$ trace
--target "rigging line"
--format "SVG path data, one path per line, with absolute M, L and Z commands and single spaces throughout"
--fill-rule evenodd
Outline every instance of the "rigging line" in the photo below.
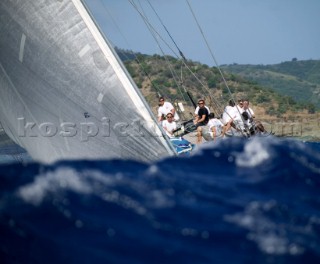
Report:
M 180 55 L 185 62 L 186 60 L 186 59 L 183 53 L 178 46 L 167 28 L 164 24 L 162 20 L 157 12 L 153 6 L 150 2 L 151 1 L 147 0 L 148 3 L 151 8 L 157 17 L 161 24 L 164 28 L 167 33 L 177 49 L 178 50 Z M 187 94 L 193 105 L 194 105 L 194 103 L 192 99 L 186 89 L 183 85 L 182 83 L 182 79 L 180 79 L 181 86 L 183 89 L 186 94 L 187 92 Z M 186 100 L 182 92 L 180 91 L 180 92 L 182 96 L 184 101 L 186 102 Z M 143 10 L 142 6 L 141 5 L 140 0 L 138 0 L 138 1 L 140 5 L 142 10 Z M 178 89 L 180 90 L 179 85 L 177 85 Z
M 176 74 L 172 68 L 172 66 L 164 52 L 157 38 L 158 35 L 163 41 L 164 41 L 162 37 L 159 34 L 154 28 L 148 20 L 145 14 L 143 14 L 144 11 L 141 5 L 142 12 L 141 10 L 140 12 L 137 6 L 133 1 L 129 0 L 129 1 L 131 4 L 136 10 L 140 15 L 145 23 L 148 29 L 151 34 L 152 35 L 165 59 L 166 63 L 167 63 L 171 74 L 177 86 L 182 98 L 186 103 L 186 100 L 180 88 L 179 83 L 177 80 Z M 166 42 L 164 43 L 174 52 Z M 177 57 L 177 58 L 179 57 L 175 54 Z
M 210 99 L 216 103 L 216 105 L 219 105 L 219 102 L 211 96 L 211 92 L 207 89 L 205 85 L 192 70 L 186 63 L 184 60 L 181 60 L 182 63 L 191 74 L 201 86 L 201 87 L 203 90 L 204 91 L 209 95 Z M 220 112 L 222 113 L 221 109 L 222 109 L 224 108 L 220 106 L 216 108 L 220 108 Z M 189 92 L 186 93 L 189 94 Z M 190 96 L 189 97 L 190 99 Z
M 135 59 L 143 72 L 149 80 L 151 84 L 151 85 L 156 91 L 158 95 L 159 96 L 160 96 L 160 92 L 159 89 L 155 83 L 151 80 L 150 76 L 142 65 L 142 64 L 138 57 L 132 50 L 128 52 L 135 57 Z M 124 35 L 120 27 L 119 27 L 117 22 L 114 18 L 112 14 L 106 6 L 104 1 L 102 1 L 102 4 L 106 12 L 111 19 L 113 23 L 117 29 L 123 39 L 128 46 L 131 46 L 128 41 L 126 37 Z M 118 49 L 119 52 L 121 52 L 121 54 L 129 60 L 129 58 L 126 53 L 122 50 Z M 115 46 L 114 44 L 111 45 Z
M 222 78 L 224 83 L 227 88 L 229 94 L 232 100 L 235 102 L 235 100 L 227 83 L 219 65 L 212 51 L 203 31 L 201 26 L 200 25 L 198 20 L 189 1 L 190 0 L 186 0 L 187 3 L 195 21 L 202 36 L 205 42 L 211 56 Z M 238 109 L 239 113 L 241 112 Z
M 223 108 L 217 100 L 212 96 L 210 91 L 206 86 L 192 70 L 186 62 L 182 60 L 182 62 L 185 66 L 186 68 L 201 86 L 204 92 L 208 94 L 210 99 L 215 102 L 216 105 L 218 110 L 220 110 L 220 113 L 223 113 Z
M 198 77 L 191 69 L 188 65 L 184 63 L 184 64 L 191 74 L 200 84 L 205 91 L 206 91 L 209 96 L 209 97 L 213 102 L 214 100 L 216 104 L 219 105 L 220 105 L 218 101 L 211 96 L 211 93 L 209 89 L 208 88 L 207 89 L 205 85 Z M 221 110 L 222 109 L 224 108 L 220 106 Z
M 198 77 L 191 69 L 191 68 L 182 61 L 183 65 L 181 66 L 181 77 L 183 72 L 182 67 L 183 66 L 185 66 L 188 71 L 193 75 L 197 82 L 198 81 L 200 83 L 201 87 L 205 93 L 206 92 L 209 96 L 210 102 L 214 102 L 216 106 L 216 107 L 213 108 L 216 109 L 216 113 L 218 113 L 217 110 L 221 110 L 219 112 L 220 115 L 223 111 L 221 111 L 222 107 L 220 105 L 219 107 L 219 102 L 212 97 L 210 91 L 205 89 L 207 88 L 206 87 Z M 187 90 L 186 92 L 192 103 L 195 108 L 197 107 L 197 106 L 193 100 L 189 92 Z M 182 87 L 186 90 L 185 86 Z M 182 80 L 182 77 L 181 78 Z
M 179 91 L 184 102 L 187 103 L 187 101 L 184 94 L 181 90 L 181 86 L 184 91 L 188 95 L 188 93 L 185 88 L 182 84 L 182 80 L 178 78 L 178 74 L 175 73 L 175 72 L 170 66 L 172 63 L 166 59 L 166 62 L 168 63 L 169 67 L 170 70 L 176 84 Z M 144 13 L 145 17 L 146 17 L 145 13 L 141 4 L 140 0 L 138 0 L 139 3 L 141 8 Z M 161 49 L 160 46 L 159 42 L 157 42 L 159 48 Z M 182 55 L 184 57 L 181 51 L 180 50 L 180 55 Z M 162 53 L 164 56 L 166 58 L 163 51 L 162 52 Z M 161 20 L 159 16 L 158 15 L 158 19 Z M 149 3 L 152 8 L 153 8 L 150 3 Z M 190 96 L 188 96 L 189 98 L 190 99 L 191 99 Z M 170 33 L 167 30 L 168 34 Z M 155 13 L 156 13 L 154 9 L 153 9 Z M 175 80 L 178 79 L 179 81 Z M 174 43 L 173 39 L 172 40 Z M 180 60 L 179 58 L 178 60 Z
M 140 15 L 141 17 L 148 26 L 149 30 L 152 29 L 152 30 L 165 44 L 171 51 L 176 57 L 176 58 L 180 58 L 179 57 L 177 54 L 170 46 L 162 37 L 159 33 L 151 24 L 141 11 L 139 10 L 137 6 L 133 1 L 134 0 L 128 0 L 129 2 L 135 9 Z
M 168 44 L 162 37 L 154 28 L 148 20 L 142 13 L 138 8 L 135 3 L 131 0 L 128 0 L 130 3 L 136 10 L 140 15 L 144 21 L 148 28 L 150 32 L 153 36 L 159 47 L 165 59 L 167 60 L 167 57 L 164 52 L 159 43 L 159 42 L 155 36 L 156 35 L 160 37 L 160 38 L 167 46 L 176 56 L 178 58 L 177 54 L 176 54 Z M 189 71 L 196 79 L 201 85 L 203 87 L 206 89 L 205 85 L 204 85 L 191 69 L 186 63 L 183 59 L 182 61 L 183 63 Z M 217 105 L 219 103 L 213 98 L 211 96 L 210 92 L 207 91 L 211 99 L 211 100 L 216 101 Z M 169 66 L 170 68 L 170 64 L 169 62 Z M 170 70 L 172 71 L 171 67 Z M 177 83 L 176 79 L 175 82 Z
M 152 5 L 149 0 L 147 0 L 147 1 L 154 12 L 158 18 L 161 24 L 164 28 L 174 44 L 178 50 L 181 56 L 186 63 L 187 61 L 185 57 L 180 49 L 177 45 L 172 36 L 165 25 L 164 24 L 162 20 L 158 14 L 157 12 Z M 210 95 L 210 93 L 208 90 L 206 92 Z M 186 91 L 185 87 L 183 85 L 183 87 L 185 90 Z M 211 95 L 210 98 L 212 101 L 211 97 Z
M 154 83 L 149 74 L 146 70 L 144 66 L 143 66 L 141 61 L 139 60 L 138 56 L 135 55 L 133 51 L 130 51 L 130 55 L 131 53 L 134 57 L 134 59 L 138 64 L 142 72 L 147 78 L 150 82 L 152 87 L 155 89 L 158 96 L 159 97 L 161 96 L 160 91 L 160 90 L 157 84 Z M 118 51 L 124 56 L 125 56 L 128 61 L 130 61 L 131 60 L 125 52 L 121 50 Z
M 136 54 L 132 51 L 128 51 L 133 57 L 134 55 L 134 60 L 136 61 L 140 68 L 140 69 L 142 72 L 147 78 L 150 81 L 151 85 L 156 91 L 159 97 L 160 97 L 160 90 L 157 85 L 153 82 L 149 74 L 144 67 Z M 130 58 L 129 57 L 126 52 L 120 49 L 118 49 L 118 53 L 119 52 L 129 61 L 133 60 Z
M 181 85 L 183 88 L 185 92 L 188 96 L 194 108 L 196 109 L 197 105 L 196 107 L 196 104 L 193 99 L 191 95 L 186 89 L 185 85 L 183 83 L 183 64 L 181 64 Z
M 187 61 L 185 57 L 180 49 L 177 45 L 172 36 L 165 25 L 160 17 L 157 12 L 152 5 L 149 0 L 147 0 L 147 1 L 154 12 L 159 20 L 161 24 L 164 28 L 171 39 L 173 43 L 174 43 L 180 54 L 183 59 L 183 61 L 184 65 L 188 68 L 190 72 L 192 72 L 193 75 L 195 75 L 187 64 Z M 185 87 L 183 85 L 182 87 L 188 95 L 188 96 L 194 106 L 194 103 L 190 96 L 189 92 L 187 92 Z M 214 102 L 214 99 L 212 99 L 209 91 L 205 89 L 205 90 L 209 95 L 211 99 L 211 101 L 213 100 Z M 196 78 L 197 81 L 205 88 L 207 88 L 200 82 L 199 78 Z M 182 82 L 182 79 L 181 80 Z
M 176 43 L 169 31 L 165 25 L 157 12 L 153 6 L 150 2 L 151 1 L 147 0 L 151 8 L 159 20 L 161 24 L 164 28 L 167 33 L 174 44 L 179 52 L 186 66 L 187 67 L 188 67 L 186 63 L 187 63 L 187 60 L 181 50 Z M 196 107 L 194 102 L 191 96 L 183 84 L 182 74 L 181 75 L 181 81 L 182 87 L 187 94 L 193 105 Z M 182 68 L 181 71 L 182 72 Z
M 172 68 L 170 67 L 171 65 L 164 53 L 164 52 L 161 47 L 160 43 L 159 43 L 156 35 L 152 31 L 151 24 L 147 17 L 143 7 L 140 1 L 141 0 L 138 0 L 138 2 L 140 6 L 141 12 L 145 18 L 146 19 L 148 23 L 146 23 L 146 21 L 144 21 L 149 31 L 153 37 L 157 44 L 157 45 L 161 51 L 164 57 L 166 62 L 169 66 L 169 68 L 170 72 L 173 77 L 175 83 L 181 95 L 182 99 L 186 102 L 185 98 L 174 75 L 174 72 Z M 137 8 L 137 5 L 135 4 L 136 9 L 138 12 Z M 170 98 L 169 96 L 166 97 Z
M 152 9 L 159 20 L 161 24 L 164 28 L 170 38 L 176 47 L 179 52 L 179 53 L 184 60 L 186 61 L 186 59 L 184 55 L 178 46 L 170 33 L 167 28 L 164 24 L 162 20 L 155 9 L 154 8 L 152 4 L 151 4 L 149 0 L 146 1 L 149 3 L 149 4 L 151 8 Z
M 232 94 L 223 74 L 219 65 L 212 51 L 203 31 L 201 25 L 200 27 L 199 21 L 198 21 L 189 1 L 190 0 L 186 0 L 187 3 L 195 21 L 202 36 L 205 42 L 211 56 L 225 84 L 232 99 L 234 99 L 232 96 Z

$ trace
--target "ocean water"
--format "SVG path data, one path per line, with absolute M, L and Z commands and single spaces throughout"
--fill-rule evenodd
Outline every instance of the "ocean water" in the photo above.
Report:
M 0 165 L 3 164 L 13 163 L 20 162 L 29 162 L 32 160 L 25 150 L 21 148 L 21 147 L 17 145 L 7 136 L 2 128 L 1 123 L 0 124 Z
M 62 161 L 52 165 L 33 163 L 13 163 L 0 166 L 0 263 L 224 263 L 320 263 L 320 143 L 316 143 L 268 137 L 248 139 L 230 139 L 203 145 L 188 157 L 169 158 L 150 164 L 122 160 L 88 161 Z

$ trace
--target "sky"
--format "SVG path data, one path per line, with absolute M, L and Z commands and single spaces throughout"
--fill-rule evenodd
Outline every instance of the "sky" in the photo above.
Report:
M 296 58 L 299 60 L 320 59 L 320 0 L 86 0 L 92 14 L 111 43 L 117 47 L 147 54 L 168 54 L 174 56 L 179 53 L 153 10 L 154 9 L 169 32 L 175 42 L 186 58 L 212 66 L 227 64 L 276 64 Z M 144 22 L 139 13 L 133 6 L 130 1 L 136 5 L 159 35 L 153 36 Z M 204 39 L 190 10 L 192 9 L 204 35 Z M 210 49 L 214 58 L 211 57 Z M 166 44 L 161 39 L 165 40 Z

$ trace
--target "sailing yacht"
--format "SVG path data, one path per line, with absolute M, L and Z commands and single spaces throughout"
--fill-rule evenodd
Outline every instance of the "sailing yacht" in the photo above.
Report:
M 0 5 L 0 121 L 9 137 L 28 152 L 34 160 L 49 163 L 62 159 L 108 159 L 113 158 L 132 159 L 146 162 L 176 154 L 175 150 L 158 125 L 151 110 L 105 36 L 99 29 L 83 1 L 79 0 L 39 0 L 35 1 L 15 0 L 1 0 Z

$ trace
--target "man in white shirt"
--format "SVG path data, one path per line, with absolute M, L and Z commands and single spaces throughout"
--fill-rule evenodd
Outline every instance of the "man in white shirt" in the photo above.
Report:
M 232 123 L 235 118 L 236 120 L 237 114 L 237 109 L 235 108 L 235 104 L 233 100 L 232 99 L 228 102 L 230 103 L 225 107 L 222 117 L 223 123 L 230 128 Z
M 266 133 L 266 131 L 263 125 L 260 121 L 256 120 L 253 119 L 255 119 L 255 115 L 253 110 L 249 107 L 249 102 L 248 100 L 244 100 L 243 103 L 243 108 L 242 115 L 246 126 L 249 130 L 250 134 L 253 135 L 257 133 Z
M 249 106 L 249 102 L 248 100 L 244 100 L 243 102 L 242 115 L 244 119 L 244 123 L 248 126 L 250 127 L 253 122 L 253 118 L 255 118 L 254 112 L 253 111 Z
M 238 102 L 237 106 L 236 106 L 240 112 L 242 112 L 243 106 L 243 99 L 239 99 Z
M 224 135 L 224 126 L 222 122 L 219 119 L 215 118 L 215 117 L 214 113 L 210 113 L 209 116 L 209 121 L 207 125 L 209 128 L 209 132 L 214 141 L 216 137 L 219 137 Z
M 233 128 L 237 130 L 242 129 L 243 123 L 242 119 L 244 118 L 241 115 L 243 111 L 239 105 L 236 106 L 234 100 L 231 99 L 228 106 L 226 106 L 222 117 L 223 121 L 223 122 L 225 125 L 225 133 Z
M 165 119 L 162 123 L 162 125 L 165 131 L 168 136 L 168 137 L 172 138 L 174 137 L 173 132 L 173 131 L 177 129 L 177 125 L 175 121 L 173 121 L 173 117 L 174 117 L 172 113 L 168 113 L 166 116 L 166 121 Z
M 164 120 L 164 116 L 165 118 L 169 112 L 170 113 L 173 115 L 174 119 L 174 121 L 178 121 L 179 119 L 179 117 L 172 104 L 171 103 L 164 100 L 164 97 L 160 97 L 159 100 L 158 117 L 158 122 L 160 122 Z

